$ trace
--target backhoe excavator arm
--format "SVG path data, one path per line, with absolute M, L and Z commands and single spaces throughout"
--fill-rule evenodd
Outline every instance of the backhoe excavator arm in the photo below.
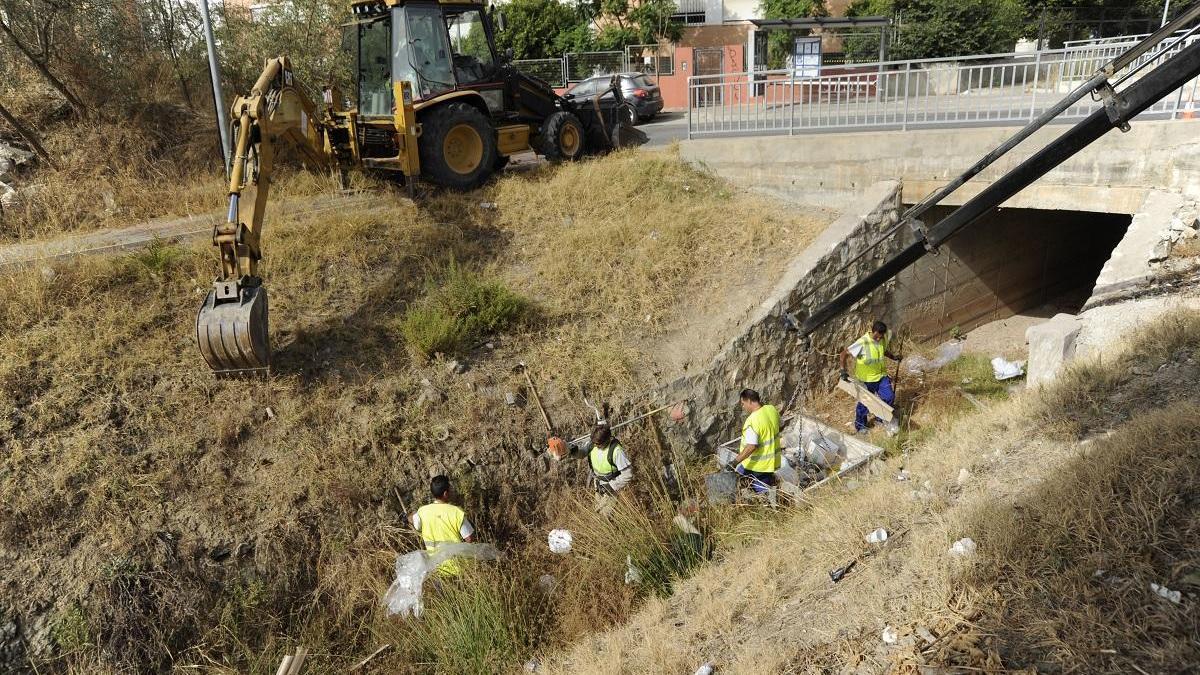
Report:
M 276 151 L 282 145 L 295 147 L 308 167 L 333 168 L 337 164 L 330 144 L 328 128 L 318 117 L 316 107 L 297 85 L 288 58 L 269 59 L 249 95 L 236 97 L 231 114 L 235 150 L 229 177 L 229 205 L 227 221 L 214 227 L 213 244 L 219 249 L 221 272 L 197 316 L 197 339 L 204 359 L 215 372 L 236 373 L 266 369 L 269 365 L 267 296 L 258 273 L 258 263 L 262 259 L 261 238 Z

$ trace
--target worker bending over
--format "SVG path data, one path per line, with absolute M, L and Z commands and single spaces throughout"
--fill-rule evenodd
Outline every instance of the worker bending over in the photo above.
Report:
M 607 422 L 598 422 L 591 435 L 592 447 L 589 453 L 589 463 L 595 479 L 598 492 L 605 495 L 614 495 L 629 485 L 633 477 L 633 470 L 629 459 L 623 447 L 618 440 L 614 438 Z
M 740 396 L 740 403 L 743 409 L 748 415 L 743 425 L 740 449 L 734 461 L 736 472 L 751 479 L 751 486 L 757 494 L 767 493 L 775 483 L 775 472 L 780 468 L 782 459 L 780 431 L 781 424 L 780 413 L 773 405 L 763 405 L 759 393 L 752 389 L 742 389 Z
M 841 379 L 849 381 L 848 361 L 853 358 L 855 362 L 854 377 L 865 385 L 866 389 L 891 406 L 895 401 L 895 394 L 891 380 L 887 375 L 885 358 L 900 361 L 899 357 L 892 354 L 889 348 L 890 336 L 886 324 L 881 321 L 874 321 L 870 330 L 842 352 L 840 356 Z M 867 429 L 869 412 L 866 406 L 859 402 L 856 407 L 855 430 L 862 433 Z
M 431 480 L 431 493 L 435 501 L 419 508 L 411 518 L 412 525 L 421 535 L 427 552 L 433 555 L 442 545 L 473 542 L 474 527 L 466 518 L 463 510 L 450 502 L 453 495 L 449 479 L 443 475 L 438 475 Z M 456 576 L 462 572 L 462 567 L 460 562 L 452 558 L 438 564 L 438 573 L 445 576 Z

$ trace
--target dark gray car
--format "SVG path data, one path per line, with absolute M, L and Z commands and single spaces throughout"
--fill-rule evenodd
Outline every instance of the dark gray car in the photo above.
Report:
M 639 121 L 646 121 L 652 118 L 662 110 L 664 104 L 658 85 L 647 75 L 636 72 L 618 73 L 623 97 L 631 106 L 636 118 L 628 121 L 635 124 Z M 608 87 L 613 74 L 593 76 L 573 85 L 566 92 L 567 96 L 585 97 L 594 95 Z M 605 96 L 611 96 L 610 92 Z

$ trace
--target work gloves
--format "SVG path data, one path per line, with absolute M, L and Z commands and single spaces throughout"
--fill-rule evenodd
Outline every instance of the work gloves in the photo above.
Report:
M 848 370 L 843 368 L 840 372 L 840 376 L 841 380 L 848 382 L 850 380 Z

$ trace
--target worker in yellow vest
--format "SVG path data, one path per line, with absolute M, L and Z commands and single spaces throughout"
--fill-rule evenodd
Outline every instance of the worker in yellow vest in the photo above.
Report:
M 438 475 L 431 480 L 431 490 L 434 501 L 419 508 L 411 518 L 412 525 L 421 535 L 427 552 L 432 554 L 446 544 L 469 543 L 473 541 L 474 528 L 466 518 L 463 510 L 450 502 L 453 495 L 449 479 L 443 475 Z M 456 576 L 462 572 L 461 562 L 450 558 L 438 565 L 438 573 L 444 576 Z
M 780 468 L 782 459 L 780 429 L 781 425 L 780 412 L 771 404 L 764 405 L 758 392 L 749 388 L 741 390 L 740 399 L 741 406 L 748 415 L 743 425 L 740 451 L 733 461 L 736 472 L 751 479 L 751 485 L 755 492 L 760 494 L 769 492 L 770 487 L 775 484 L 775 472 Z
M 600 494 L 614 495 L 626 487 L 633 479 L 633 467 L 622 445 L 612 434 L 607 422 L 600 422 L 594 428 L 592 434 L 592 447 L 589 453 L 589 464 L 596 482 L 597 490 Z
M 840 355 L 841 379 L 849 380 L 848 362 L 854 359 L 854 377 L 863 383 L 868 391 L 875 394 L 888 405 L 895 405 L 895 392 L 891 380 L 887 375 L 886 359 L 901 360 L 890 351 L 890 337 L 887 325 L 881 321 L 875 321 L 868 332 L 844 350 Z M 865 433 L 867 429 L 869 411 L 861 402 L 856 405 L 855 428 L 858 433 Z

